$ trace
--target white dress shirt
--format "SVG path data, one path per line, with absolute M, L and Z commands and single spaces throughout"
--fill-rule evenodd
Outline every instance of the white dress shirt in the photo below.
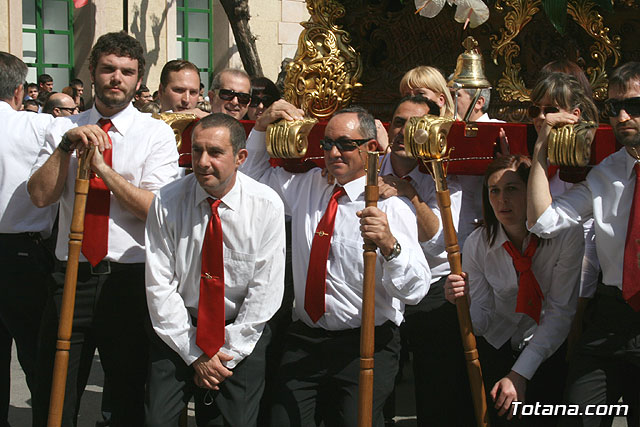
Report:
M 554 353 L 567 337 L 576 308 L 580 273 L 580 264 L 584 250 L 584 240 L 582 229 L 577 227 L 565 230 L 552 239 L 540 241 L 532 260 L 532 269 L 544 296 L 539 326 L 529 315 L 515 312 L 518 292 L 518 276 L 511 257 L 501 245 L 509 239 L 500 225 L 493 245 L 489 246 L 484 227 L 477 229 L 467 239 L 462 260 L 463 271 L 467 273 L 470 299 L 470 311 L 473 327 L 476 334 L 483 337 L 497 350 L 510 339 L 513 349 L 520 349 L 527 344 L 511 369 L 530 380 L 540 364 Z M 522 253 L 529 244 L 530 236 L 523 241 Z
M 623 148 L 606 158 L 591 170 L 585 181 L 574 185 L 569 190 L 553 201 L 530 230 L 532 232 L 544 238 L 555 236 L 560 230 L 582 223 L 590 218 L 594 219 L 596 251 L 602 270 L 604 284 L 622 289 L 624 250 L 630 211 L 632 205 L 636 179 L 634 166 L 637 161 Z
M 294 319 L 300 319 L 310 327 L 318 327 L 329 330 L 341 330 L 361 327 L 362 292 L 364 268 L 360 224 L 356 212 L 365 208 L 364 193 L 366 177 L 362 177 L 343 185 L 347 194 L 339 199 L 334 229 L 328 258 L 325 303 L 326 311 L 317 323 L 313 323 L 304 309 L 305 287 L 311 247 L 316 228 L 325 212 L 334 187 L 322 176 L 319 168 L 300 174 L 290 173 L 281 168 L 271 168 L 265 146 L 265 133 L 252 130 L 247 141 L 248 157 L 241 170 L 273 188 L 283 199 L 287 213 L 291 215 L 294 290 L 295 296 Z M 431 277 L 431 272 L 417 240 L 417 223 L 412 204 L 405 198 L 393 197 L 378 201 L 378 208 L 387 214 L 390 230 L 402 247 L 401 254 L 387 263 L 378 251 L 376 266 L 375 324 L 380 325 L 389 319 L 399 326 L 403 319 L 404 304 L 416 304 L 427 294 Z
M 411 177 L 411 183 L 423 202 L 425 202 L 437 217 L 439 222 L 439 228 L 436 234 L 432 238 L 425 242 L 420 242 L 432 274 L 431 283 L 434 283 L 450 273 L 450 268 L 445 247 L 443 227 L 442 226 L 441 213 L 437 201 L 435 184 L 433 178 L 427 173 L 422 173 L 417 165 L 406 177 Z M 447 175 L 447 185 L 450 193 L 452 217 L 455 229 L 457 230 L 460 212 L 462 193 L 457 175 Z M 384 157 L 380 169 L 380 176 L 392 175 L 399 177 L 393 172 L 390 154 Z
M 137 110 L 130 104 L 126 108 L 110 118 L 113 124 L 108 133 L 113 144 L 112 168 L 134 186 L 146 190 L 155 191 L 178 177 L 178 155 L 175 138 L 172 130 L 167 124 Z M 123 263 L 140 263 L 145 261 L 144 246 L 144 222 L 122 206 L 112 193 L 110 203 L 108 239 L 108 253 L 105 260 Z M 32 173 L 43 165 L 56 148 L 65 133 L 71 128 L 89 124 L 96 124 L 102 117 L 95 107 L 77 115 L 58 118 L 48 130 L 45 143 L 33 168 Z M 56 257 L 60 260 L 66 260 L 68 252 L 68 233 L 73 212 L 75 180 L 78 163 L 75 151 L 72 155 L 67 178 L 60 201 L 59 230 L 56 248 Z M 81 253 L 79 261 L 83 262 L 87 259 Z
M 263 331 L 265 324 L 281 306 L 284 287 L 285 237 L 283 204 L 278 195 L 268 187 L 238 172 L 233 188 L 222 199 L 218 210 L 222 225 L 225 293 L 225 318 L 234 321 L 225 327 L 225 343 L 220 351 L 234 358 L 225 364 L 231 369 L 252 352 Z M 192 325 L 191 317 L 198 318 L 202 245 L 212 209 L 206 199 L 211 196 L 198 184 L 193 173 L 162 188 L 155 198 L 148 216 L 146 226 L 146 286 L 147 300 L 154 330 L 167 345 L 179 354 L 189 366 L 204 353 L 196 344 L 196 327 Z
M 49 237 L 55 219 L 57 204 L 38 209 L 31 201 L 27 189 L 27 182 L 33 165 L 44 142 L 45 130 L 54 121 L 53 116 L 46 114 L 40 114 L 14 110 L 6 101 L 0 101 L 0 233 L 40 232 L 44 237 Z

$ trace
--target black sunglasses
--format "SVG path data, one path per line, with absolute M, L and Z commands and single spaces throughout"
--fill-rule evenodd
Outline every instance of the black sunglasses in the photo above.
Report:
M 275 102 L 275 100 L 272 96 L 266 95 L 261 96 L 257 95 L 253 95 L 250 102 L 249 106 L 254 108 L 259 106 L 261 102 L 262 103 L 264 108 L 267 108 Z
M 352 139 L 341 137 L 336 140 L 332 140 L 331 138 L 326 137 L 320 140 L 320 145 L 322 149 L 326 151 L 330 151 L 334 145 L 340 151 L 352 151 L 354 150 L 363 144 L 371 140 L 371 138 L 363 139 Z
M 532 105 L 528 108 L 528 116 L 533 119 L 539 117 L 540 113 L 542 112 L 545 116 L 548 114 L 558 113 L 559 112 L 559 108 L 552 106 L 543 106 L 535 105 L 536 104 Z
M 57 107 L 58 109 L 66 111 L 73 113 L 74 111 L 78 110 L 78 107 Z
M 617 117 L 622 110 L 626 111 L 629 116 L 640 116 L 640 97 L 633 97 L 620 100 L 613 99 L 609 99 L 605 101 L 605 114 L 609 117 Z
M 222 99 L 226 101 L 230 101 L 237 97 L 239 104 L 244 105 L 248 105 L 251 100 L 251 96 L 249 93 L 237 92 L 233 90 L 225 89 L 218 89 L 218 96 Z

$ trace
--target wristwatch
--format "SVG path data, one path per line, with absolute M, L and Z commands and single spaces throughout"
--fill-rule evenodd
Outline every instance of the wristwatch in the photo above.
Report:
M 397 238 L 391 252 L 388 256 L 386 256 L 382 255 L 387 262 L 392 260 L 398 256 L 401 252 L 401 246 L 397 240 Z
M 72 142 L 64 135 L 58 145 L 58 148 L 65 153 L 69 154 L 72 150 L 71 148 L 72 144 Z

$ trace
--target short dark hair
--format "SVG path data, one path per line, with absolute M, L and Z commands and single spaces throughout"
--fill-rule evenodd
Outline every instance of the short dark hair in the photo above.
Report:
M 44 73 L 40 75 L 39 75 L 37 80 L 39 85 L 45 83 L 49 82 L 53 82 L 53 79 L 51 75 Z
M 514 155 L 507 155 L 496 158 L 488 165 L 483 178 L 482 199 L 482 207 L 484 224 L 483 225 L 487 240 L 489 241 L 489 247 L 494 245 L 498 229 L 500 225 L 491 205 L 489 199 L 488 179 L 493 174 L 498 171 L 505 169 L 515 169 L 516 173 L 526 185 L 528 181 L 529 173 L 531 165 L 531 161 L 528 157 L 518 154 Z
M 84 85 L 83 81 L 78 78 L 75 78 L 71 80 L 69 84 L 71 86 L 75 86 L 84 87 Z
M 34 88 L 38 89 L 39 87 L 37 83 L 28 83 L 26 87 L 28 88 L 26 89 Z
M 361 106 L 356 105 L 348 107 L 342 109 L 333 114 L 332 118 L 342 114 L 351 113 L 356 113 L 359 121 L 359 131 L 363 138 L 377 140 L 377 131 L 374 118 L 365 108 Z
M 24 84 L 27 75 L 28 69 L 27 65 L 19 58 L 7 52 L 0 52 L 0 100 L 9 100 L 13 98 L 15 92 L 20 86 Z
M 139 96 L 140 96 L 145 92 L 150 92 L 150 91 L 148 87 L 144 85 L 141 85 L 137 91 L 136 90 L 136 95 Z
M 31 99 L 28 99 L 23 102 L 23 106 L 25 107 L 29 105 L 34 106 L 37 108 L 40 108 L 40 104 L 35 100 Z
M 114 54 L 121 57 L 128 57 L 138 62 L 138 80 L 143 79 L 145 71 L 145 61 L 143 48 L 139 42 L 124 31 L 103 34 L 92 48 L 89 59 L 89 67 L 92 74 L 94 73 L 99 59 L 102 55 Z
M 414 96 L 408 95 L 402 98 L 401 98 L 394 108 L 393 113 L 397 110 L 400 105 L 406 102 L 410 102 L 414 104 L 424 105 L 428 106 L 430 115 L 440 116 L 440 107 L 433 101 L 423 96 L 419 95 Z
M 213 113 L 207 116 L 206 116 L 197 122 L 192 131 L 192 139 L 193 137 L 193 132 L 200 127 L 204 129 L 219 127 L 227 128 L 229 130 L 230 140 L 234 155 L 246 147 L 246 133 L 241 123 L 233 117 L 223 113 Z
M 631 85 L 631 81 L 640 81 L 640 62 L 631 61 L 615 69 L 611 75 L 609 82 L 609 89 L 614 88 L 626 91 Z
M 163 67 L 161 73 L 160 80 L 160 84 L 165 88 L 169 82 L 169 77 L 170 73 L 174 72 L 178 72 L 186 69 L 194 71 L 198 76 L 200 78 L 199 70 L 197 66 L 191 62 L 181 59 L 177 59 L 167 62 Z
M 252 77 L 251 80 L 251 86 L 252 96 L 259 94 L 265 94 L 271 97 L 275 100 L 282 98 L 280 92 L 275 84 L 269 79 L 265 77 Z

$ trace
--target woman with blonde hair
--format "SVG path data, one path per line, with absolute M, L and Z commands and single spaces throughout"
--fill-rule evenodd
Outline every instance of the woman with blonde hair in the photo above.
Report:
M 435 102 L 440 108 L 440 117 L 453 117 L 454 111 L 454 103 L 451 94 L 444 77 L 438 69 L 430 66 L 418 66 L 408 71 L 403 77 L 400 83 L 400 92 L 403 97 L 408 95 L 415 96 L 423 96 Z

